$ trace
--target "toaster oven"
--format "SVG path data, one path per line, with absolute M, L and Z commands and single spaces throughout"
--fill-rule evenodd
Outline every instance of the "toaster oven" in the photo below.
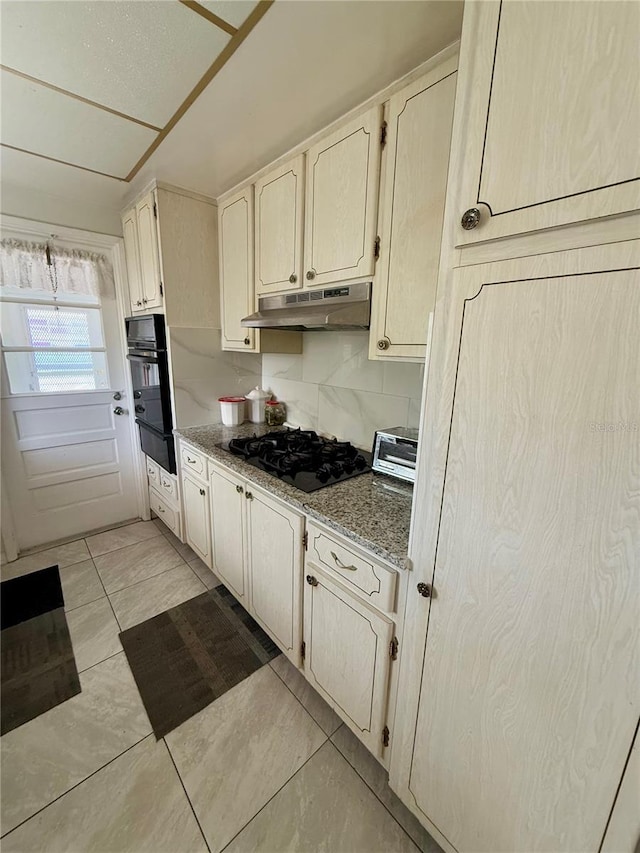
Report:
M 376 431 L 373 448 L 373 457 L 372 470 L 415 483 L 417 459 L 418 437 L 418 430 L 402 427 L 393 427 L 388 429 Z

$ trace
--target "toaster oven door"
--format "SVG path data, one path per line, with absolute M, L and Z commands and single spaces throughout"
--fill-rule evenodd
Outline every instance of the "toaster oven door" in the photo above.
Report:
M 417 459 L 417 445 L 415 441 L 405 439 L 401 437 L 382 434 L 378 434 L 376 438 L 376 444 L 374 452 L 374 470 L 414 482 L 415 478 Z

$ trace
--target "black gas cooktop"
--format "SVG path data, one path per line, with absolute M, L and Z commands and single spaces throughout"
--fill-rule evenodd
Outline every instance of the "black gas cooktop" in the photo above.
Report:
M 313 430 L 276 430 L 260 436 L 233 439 L 220 447 L 242 458 L 250 465 L 271 474 L 305 492 L 311 492 L 370 471 L 371 454 L 356 448 L 348 442 L 341 442 L 320 437 Z

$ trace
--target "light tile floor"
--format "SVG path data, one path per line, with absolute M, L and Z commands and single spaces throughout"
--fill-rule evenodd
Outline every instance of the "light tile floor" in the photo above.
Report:
M 216 576 L 158 520 L 133 524 L 30 554 L 0 569 L 3 580 L 58 563 L 82 693 L 1 738 L 1 845 L 4 853 L 43 851 L 118 853 L 212 851 L 279 853 L 283 851 L 321 851 L 325 853 L 441 852 L 438 846 L 388 787 L 386 772 L 284 656 L 275 659 L 156 743 L 118 637 L 119 632 L 218 584 Z

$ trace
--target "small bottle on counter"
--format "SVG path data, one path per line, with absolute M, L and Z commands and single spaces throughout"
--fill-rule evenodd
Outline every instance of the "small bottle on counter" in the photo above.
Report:
M 279 401 L 270 400 L 265 403 L 265 418 L 267 426 L 280 426 L 284 424 L 286 419 L 286 409 L 284 403 Z

